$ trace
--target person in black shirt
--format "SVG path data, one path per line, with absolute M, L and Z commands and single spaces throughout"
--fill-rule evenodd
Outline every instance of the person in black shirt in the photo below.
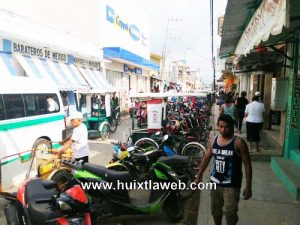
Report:
M 240 190 L 242 183 L 242 163 L 244 164 L 246 177 L 246 186 L 243 192 L 244 200 L 250 199 L 252 195 L 252 169 L 250 157 L 246 142 L 241 138 L 234 135 L 234 120 L 228 115 L 224 114 L 219 117 L 217 123 L 219 135 L 213 138 L 209 142 L 208 147 L 204 157 L 200 164 L 195 181 L 196 184 L 202 182 L 202 177 L 212 157 L 213 159 L 213 163 L 211 173 L 210 181 L 216 184 L 216 188 L 210 190 L 211 198 L 211 212 L 214 219 L 215 225 L 221 225 L 223 214 L 225 214 L 227 225 L 237 225 L 238 217 L 237 213 L 240 194 Z
M 241 97 L 237 98 L 235 102 L 236 110 L 236 125 L 238 129 L 238 131 L 241 135 L 241 132 L 243 120 L 245 113 L 245 109 L 247 104 L 249 103 L 247 99 L 246 98 L 246 92 L 244 91 L 241 92 Z

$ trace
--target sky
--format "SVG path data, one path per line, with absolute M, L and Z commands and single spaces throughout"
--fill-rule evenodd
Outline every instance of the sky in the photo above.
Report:
M 207 84 L 211 84 L 213 80 L 213 70 L 211 56 L 211 41 L 210 0 L 138 0 L 132 0 L 135 4 L 139 4 L 142 9 L 149 19 L 150 34 L 149 38 L 150 44 L 150 52 L 158 54 L 162 54 L 164 44 L 166 43 L 166 61 L 172 61 L 186 59 L 188 64 L 194 70 L 199 71 L 200 79 Z M 227 0 L 214 0 L 214 41 L 215 45 L 214 50 L 216 51 L 220 44 L 220 38 L 217 34 L 217 18 L 224 15 L 227 2 Z M 169 28 L 167 33 L 167 27 L 169 23 Z

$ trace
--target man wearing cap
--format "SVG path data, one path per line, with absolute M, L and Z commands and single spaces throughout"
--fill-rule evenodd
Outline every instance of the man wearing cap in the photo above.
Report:
M 258 90 L 256 93 L 255 91 L 255 96 L 258 97 L 259 100 L 257 101 L 260 102 L 262 103 L 261 97 L 261 94 Z
M 86 126 L 82 122 L 83 116 L 81 112 L 75 112 L 67 119 L 69 119 L 72 126 L 74 127 L 72 136 L 60 142 L 63 146 L 62 150 L 64 151 L 70 148 L 70 147 L 73 149 L 74 155 L 76 161 L 83 160 L 84 162 L 88 162 L 89 151 L 88 140 L 88 131 Z

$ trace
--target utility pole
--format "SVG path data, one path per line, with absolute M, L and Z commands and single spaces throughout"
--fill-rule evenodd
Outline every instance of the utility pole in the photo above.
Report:
M 182 22 L 183 19 L 182 18 L 178 18 L 172 19 L 173 18 L 168 18 L 167 26 L 166 30 L 166 34 L 164 43 L 162 53 L 162 60 L 161 75 L 162 77 L 165 76 L 166 61 L 167 49 L 167 44 L 169 36 L 169 30 L 170 22 Z M 170 75 L 170 72 L 169 73 Z
M 210 0 L 210 4 L 211 20 L 211 50 L 212 58 L 213 74 L 213 87 L 214 95 L 215 95 L 216 87 L 216 83 L 215 66 L 215 59 L 216 61 L 214 54 L 214 24 L 213 17 L 214 15 L 213 10 L 214 4 L 213 0 Z
M 167 44 L 168 36 L 169 28 L 169 24 L 170 18 L 168 18 L 167 26 L 166 31 L 165 41 L 163 46 L 162 55 L 162 61 L 161 74 L 161 78 L 164 79 L 165 77 L 165 64 L 166 58 Z

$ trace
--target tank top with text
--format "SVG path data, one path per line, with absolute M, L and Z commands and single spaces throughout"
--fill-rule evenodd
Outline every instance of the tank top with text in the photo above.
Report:
M 235 149 L 235 143 L 236 135 L 227 145 L 220 145 L 218 142 L 218 135 L 214 140 L 212 144 L 213 159 L 213 163 L 211 172 L 211 176 L 210 180 L 215 183 L 219 186 L 228 187 L 235 187 L 240 188 L 242 180 L 242 160 Z

